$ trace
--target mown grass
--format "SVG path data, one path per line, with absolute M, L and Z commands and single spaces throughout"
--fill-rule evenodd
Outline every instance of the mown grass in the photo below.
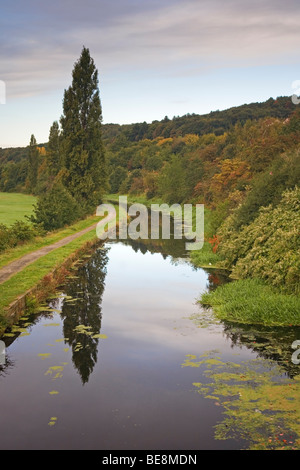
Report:
M 37 198 L 31 195 L 16 193 L 6 193 L 0 192 L 0 223 L 10 226 L 15 222 L 20 220 L 24 221 L 28 220 L 24 217 L 29 216 L 33 213 L 33 207 L 37 200 Z
M 199 301 L 202 305 L 212 307 L 218 319 L 247 324 L 255 324 L 285 326 L 300 325 L 300 296 L 286 294 L 277 290 L 258 279 L 245 279 L 234 281 L 218 287 L 215 291 L 204 293 Z

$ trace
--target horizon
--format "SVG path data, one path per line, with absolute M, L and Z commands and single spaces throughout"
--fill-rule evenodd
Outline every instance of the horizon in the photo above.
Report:
M 290 96 L 279 95 L 275 97 L 270 97 L 263 101 L 254 101 L 247 103 L 243 103 L 223 109 L 217 109 L 201 114 L 190 112 L 192 113 L 187 113 L 182 115 L 174 116 L 170 117 L 166 115 L 163 119 L 155 119 L 150 122 L 145 121 L 141 121 L 128 123 L 122 123 L 122 124 L 115 122 L 110 122 L 102 123 L 103 126 L 115 125 L 120 127 L 125 126 L 129 126 L 146 122 L 147 125 L 150 125 L 155 122 L 162 122 L 165 117 L 169 118 L 170 120 L 183 118 L 187 116 L 200 116 L 200 117 L 209 115 L 210 113 L 221 112 L 226 112 L 226 111 L 244 106 L 249 106 L 253 104 L 261 104 L 265 103 L 270 99 L 275 100 L 279 98 L 292 98 L 292 95 Z M 0 149 L 22 148 L 25 148 L 29 146 L 29 143 L 23 146 L 0 147 Z M 40 146 L 48 143 L 48 140 L 44 140 L 46 141 L 37 142 L 37 145 Z

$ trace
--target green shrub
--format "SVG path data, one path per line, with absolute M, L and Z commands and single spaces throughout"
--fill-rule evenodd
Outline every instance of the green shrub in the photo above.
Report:
M 232 229 L 231 223 L 236 214 L 232 214 L 219 232 L 221 238 L 218 253 L 225 260 L 224 265 L 232 270 L 232 278 L 243 278 L 252 277 L 262 279 L 274 286 L 291 293 L 300 293 L 300 238 L 299 234 L 300 220 L 300 188 L 297 187 L 293 190 L 285 191 L 280 202 L 274 209 L 271 205 L 265 208 L 261 208 L 258 217 L 250 224 L 244 227 L 238 232 Z
M 4 224 L 0 224 L 0 252 L 5 250 L 5 249 L 9 247 L 10 241 L 10 231 L 8 227 Z
M 4 224 L 0 224 L 0 252 L 1 252 L 9 248 L 12 248 L 25 242 L 34 239 L 34 237 L 40 234 L 40 230 L 25 222 L 21 221 L 16 221 L 14 224 L 8 227 Z
M 70 224 L 77 220 L 81 217 L 82 212 L 77 202 L 61 183 L 57 183 L 47 192 L 38 198 L 38 202 L 34 207 L 34 213 L 30 218 L 34 225 L 39 227 L 43 227 L 44 230 L 49 231 L 55 230 L 61 228 Z
M 252 222 L 258 215 L 260 208 L 269 206 L 271 204 L 275 207 L 280 201 L 282 193 L 286 190 L 294 188 L 300 182 L 300 160 L 299 151 L 295 151 L 290 154 L 280 155 L 267 170 L 255 177 L 251 185 L 252 189 L 248 193 L 244 202 L 237 211 L 235 222 L 235 228 L 237 229 Z

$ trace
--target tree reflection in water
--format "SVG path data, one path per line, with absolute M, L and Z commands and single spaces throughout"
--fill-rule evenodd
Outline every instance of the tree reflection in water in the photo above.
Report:
M 72 359 L 75 367 L 78 371 L 83 384 L 87 383 L 97 361 L 99 337 L 101 326 L 102 312 L 101 310 L 102 298 L 105 286 L 105 279 L 107 271 L 108 253 L 109 248 L 101 248 L 95 251 L 90 259 L 82 265 L 81 265 L 76 274 L 66 285 L 64 291 L 65 298 L 63 303 L 61 315 L 63 322 L 63 331 L 65 339 L 72 349 Z
M 292 359 L 293 350 L 292 345 L 294 341 L 300 338 L 300 327 L 296 326 L 284 327 L 269 327 L 261 325 L 251 325 L 226 322 L 222 322 L 224 330 L 224 334 L 230 341 L 233 347 L 246 347 L 256 353 L 258 357 L 276 362 L 280 366 L 281 366 L 287 377 L 292 378 L 299 375 L 299 365 L 293 364 Z

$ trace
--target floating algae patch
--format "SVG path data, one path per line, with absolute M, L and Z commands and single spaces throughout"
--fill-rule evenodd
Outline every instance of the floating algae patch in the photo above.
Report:
M 82 324 L 78 325 L 74 328 L 75 333 L 76 332 L 79 333 L 88 334 L 92 334 L 89 330 L 93 327 L 89 326 L 86 326 Z
M 14 325 L 11 330 L 11 335 L 16 336 L 14 335 L 26 336 L 30 334 L 27 327 Z M 8 336 L 8 335 L 9 334 L 5 335 Z
M 221 320 L 217 319 L 212 309 L 203 308 L 202 311 L 193 314 L 188 318 L 193 321 L 197 328 L 201 328 L 214 329 L 219 325 L 221 324 Z
M 77 342 L 74 349 L 74 352 L 77 352 L 83 349 L 83 345 L 79 342 Z
M 93 334 L 92 337 L 93 338 L 98 339 L 96 338 L 105 339 L 107 338 L 107 335 L 103 334 Z
M 197 357 L 196 355 L 192 354 L 187 354 L 184 362 L 181 367 L 199 367 L 203 365 L 207 365 L 211 364 L 218 365 L 216 364 L 222 365 L 226 364 L 220 360 L 220 356 L 216 356 L 214 355 L 220 352 L 217 350 L 211 350 L 213 351 L 208 351 L 199 356 L 200 360 L 196 361 Z
M 205 370 L 205 383 L 195 381 L 193 384 L 198 393 L 206 398 L 214 401 L 215 405 L 223 407 L 224 420 L 215 426 L 215 438 L 218 440 L 235 439 L 247 442 L 247 448 L 254 450 L 264 449 L 269 450 L 300 450 L 300 375 L 290 379 L 283 373 L 282 368 L 272 361 L 261 358 L 238 364 L 230 362 L 223 362 L 218 358 L 213 358 L 210 353 L 206 359 L 198 360 L 192 356 L 188 356 L 182 366 L 197 367 L 202 366 Z
M 95 332 L 91 331 L 92 327 L 90 326 L 86 326 L 82 324 L 80 324 L 75 327 L 73 331 L 78 334 L 82 334 L 90 336 L 94 339 L 106 339 L 107 337 L 107 335 L 98 333 L 93 333 Z M 76 344 L 76 348 L 78 344 L 79 350 L 80 348 L 80 342 Z
M 50 375 L 52 378 L 54 380 L 63 376 L 64 365 L 60 365 L 56 366 L 53 366 L 49 367 L 45 374 L 46 375 Z
M 63 298 L 64 305 L 65 304 L 72 304 L 77 302 L 78 301 L 83 300 L 79 297 L 74 297 L 70 295 L 65 295 Z
M 57 421 L 57 417 L 51 417 L 49 422 L 48 424 L 49 426 L 53 426 L 55 425 Z
M 61 310 L 56 308 L 45 306 L 41 306 L 36 309 L 37 312 L 45 312 L 56 313 L 60 313 L 61 311 Z
M 45 359 L 51 356 L 51 353 L 40 353 L 37 355 L 43 359 Z

